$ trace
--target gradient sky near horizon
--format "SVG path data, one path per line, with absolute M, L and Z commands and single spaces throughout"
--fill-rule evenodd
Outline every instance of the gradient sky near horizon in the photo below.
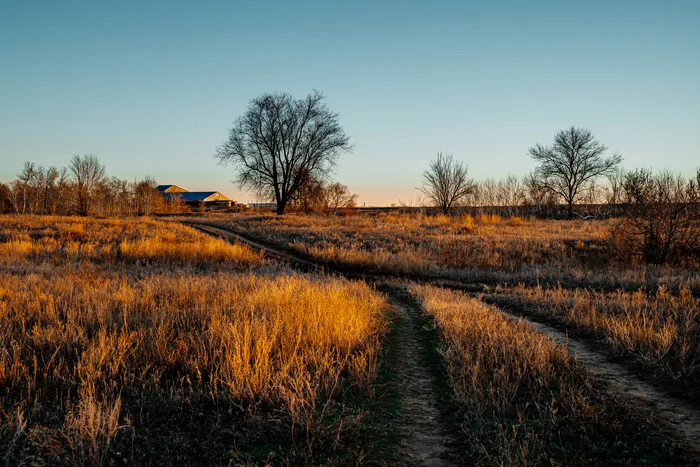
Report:
M 321 90 L 354 144 L 354 152 L 342 156 L 334 178 L 348 185 L 368 206 L 415 200 L 422 172 L 440 150 L 468 163 L 470 175 L 477 179 L 527 174 L 534 166 L 526 151 L 536 143 L 550 144 L 555 131 L 572 125 L 588 127 L 612 151 L 624 155 L 624 166 L 672 170 L 688 174 L 700 166 L 700 1 L 475 2 L 463 1 L 123 1 L 117 2 L 0 0 L 0 182 L 15 179 L 25 161 L 65 167 L 73 154 L 95 154 L 106 165 L 108 174 L 132 180 L 149 174 L 161 183 L 173 183 L 192 190 L 216 189 L 242 202 L 253 198 L 231 184 L 232 170 L 218 166 L 213 155 L 236 117 L 244 112 L 248 102 L 260 93 L 283 91 L 302 98 L 313 89 Z

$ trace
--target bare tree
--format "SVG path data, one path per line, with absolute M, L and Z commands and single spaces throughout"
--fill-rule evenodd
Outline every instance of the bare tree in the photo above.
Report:
M 245 114 L 238 118 L 231 129 L 227 140 L 218 147 L 215 155 L 221 164 L 232 164 L 237 171 L 236 180 L 241 188 L 247 188 L 263 198 L 274 199 L 277 203 L 277 214 L 283 214 L 287 205 L 310 176 L 318 180 L 323 180 L 334 166 L 340 154 L 352 149 L 348 137 L 338 122 L 338 115 L 330 111 L 324 102 L 324 96 L 315 90 L 304 99 L 296 99 L 286 93 L 264 94 L 252 100 Z
M 523 204 L 525 200 L 525 187 L 519 178 L 513 175 L 509 175 L 504 179 L 502 179 L 497 182 L 497 204 L 503 208 L 502 212 L 506 212 L 511 216 L 515 215 L 517 208 Z
M 134 194 L 138 212 L 143 215 L 148 216 L 157 209 L 161 208 L 164 200 L 156 188 L 158 185 L 154 177 L 147 175 L 144 179 L 136 184 L 134 188 Z
M 451 208 L 459 204 L 469 195 L 475 191 L 476 185 L 473 181 L 467 177 L 467 166 L 460 161 L 454 160 L 452 155 L 448 155 L 438 152 L 437 158 L 431 161 L 428 169 L 423 174 L 424 181 L 423 186 L 418 188 L 434 206 L 438 207 L 444 214 L 448 214 Z
M 299 211 L 307 213 L 316 212 L 321 213 L 325 207 L 325 187 L 324 182 L 307 173 L 303 181 L 290 200 L 289 205 Z
M 616 154 L 608 158 L 603 158 L 603 154 L 609 148 L 596 140 L 589 129 L 572 127 L 557 132 L 554 138 L 554 143 L 551 147 L 538 144 L 529 149 L 530 156 L 541 165 L 535 169 L 536 179 L 544 189 L 562 198 L 567 206 L 568 217 L 573 218 L 573 206 L 583 194 L 582 189 L 599 177 L 607 175 L 613 172 L 622 159 L 621 155 Z
M 328 185 L 325 189 L 325 203 L 326 207 L 331 214 L 335 214 L 339 209 L 347 209 L 355 207 L 356 202 L 358 195 L 350 192 L 347 186 L 339 182 L 335 182 Z
M 94 155 L 75 155 L 71 160 L 69 168 L 73 176 L 75 201 L 78 214 L 82 216 L 87 216 L 93 204 L 92 196 L 95 189 L 105 178 L 105 168 Z
M 173 214 L 185 212 L 187 208 L 181 194 L 177 193 L 171 193 L 169 197 L 165 200 L 165 207 L 166 211 Z
M 477 203 L 480 207 L 481 212 L 493 212 L 493 207 L 497 205 L 497 182 L 492 178 L 488 178 L 478 182 L 476 182 L 475 194 Z
M 38 187 L 40 185 L 39 176 L 39 169 L 34 163 L 26 161 L 24 164 L 22 172 L 17 177 L 18 184 L 15 184 L 17 203 L 18 208 L 16 208 L 17 212 L 23 214 L 35 214 L 39 204 Z
M 610 205 L 616 205 L 621 202 L 623 190 L 623 185 L 625 177 L 625 172 L 621 169 L 617 169 L 607 175 L 608 183 L 605 192 L 605 202 Z
M 16 179 L 9 183 L 8 199 L 12 208 L 16 214 L 20 214 L 24 213 L 23 209 L 24 207 L 23 184 L 20 180 Z

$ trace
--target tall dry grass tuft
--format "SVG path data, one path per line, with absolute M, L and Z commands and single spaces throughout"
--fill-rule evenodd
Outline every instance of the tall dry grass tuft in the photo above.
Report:
M 496 225 L 500 224 L 502 220 L 500 216 L 495 214 L 480 214 L 477 218 L 477 222 L 481 224 L 488 225 Z
M 551 464 L 560 465 L 613 464 L 648 458 L 660 463 L 673 465 L 674 448 L 665 444 L 665 437 L 657 435 L 647 420 L 627 408 L 624 403 L 602 389 L 568 353 L 566 349 L 521 321 L 511 320 L 493 307 L 460 293 L 429 286 L 411 285 L 408 290 L 421 302 L 426 313 L 434 319 L 440 339 L 444 341 L 442 352 L 447 365 L 454 396 L 463 409 L 462 430 L 473 448 L 469 453 L 468 462 L 479 465 L 528 465 Z M 647 447 L 638 449 L 639 443 L 649 443 Z M 634 426 L 640 431 L 630 432 L 629 426 Z
M 87 387 L 82 390 L 77 406 L 69 410 L 66 416 L 62 431 L 71 460 L 73 465 L 82 465 L 101 466 L 106 464 L 108 459 L 108 449 L 118 431 L 126 426 L 120 426 L 121 401 L 119 397 L 111 401 L 99 400 L 93 388 Z

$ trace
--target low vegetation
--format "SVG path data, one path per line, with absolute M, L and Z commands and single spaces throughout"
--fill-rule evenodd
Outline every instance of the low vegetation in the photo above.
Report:
M 700 381 L 700 300 L 685 286 L 677 294 L 662 286 L 653 295 L 641 290 L 633 292 L 618 291 L 610 293 L 579 289 L 548 288 L 519 286 L 511 290 L 497 290 L 494 299 L 499 303 L 512 306 L 514 311 L 535 314 L 547 319 L 554 319 L 566 325 L 601 337 L 609 350 L 617 355 L 628 355 L 652 371 L 653 377 L 686 393 L 689 397 L 696 398 L 700 396 L 697 388 Z
M 9 464 L 123 464 L 163 462 L 222 464 L 232 462 L 323 462 L 361 458 L 365 451 L 354 444 L 361 421 L 359 409 L 349 402 L 359 395 L 367 396 L 376 370 L 380 336 L 384 327 L 384 299 L 364 284 L 338 279 L 296 275 L 265 262 L 247 247 L 214 240 L 185 227 L 153 221 L 13 217 L 0 220 L 0 456 Z
M 633 460 L 634 464 L 673 465 L 686 464 L 694 462 L 658 432 L 658 428 L 644 412 L 630 406 L 624 398 L 609 392 L 587 373 L 577 361 L 569 356 L 566 348 L 521 322 L 510 319 L 495 308 L 463 294 L 429 286 L 413 286 L 408 289 L 422 304 L 426 313 L 433 318 L 440 338 L 444 342 L 442 352 L 446 362 L 455 399 L 462 408 L 462 429 L 467 439 L 467 463 L 481 465 L 598 465 L 625 464 Z
M 700 294 L 700 277 L 695 267 L 647 266 L 617 260 L 609 240 L 611 229 L 615 228 L 620 220 L 546 220 L 515 217 L 507 218 L 492 214 L 454 216 L 388 213 L 373 215 L 331 217 L 287 215 L 283 217 L 239 215 L 209 219 L 245 234 L 334 265 L 382 273 L 444 278 L 491 284 L 561 284 L 567 287 L 584 287 L 633 290 L 642 287 L 655 288 L 662 284 L 675 290 L 684 285 Z
M 174 221 L 16 216 L 0 218 L 0 456 L 8 463 L 117 465 L 151 463 L 259 464 L 350 463 L 396 458 L 392 446 L 375 447 L 377 432 L 400 438 L 388 421 L 366 416 L 384 378 L 381 347 L 387 326 L 385 298 L 366 283 L 319 275 L 300 275 L 244 246 L 209 237 Z M 443 279 L 450 284 L 477 283 L 484 293 L 480 299 L 431 286 L 408 286 L 434 324 L 465 442 L 454 457 L 479 465 L 644 463 L 680 466 L 697 462 L 642 406 L 611 390 L 587 372 L 561 345 L 520 321 L 512 319 L 485 301 L 577 332 L 647 375 L 650 381 L 687 399 L 697 400 L 700 377 L 700 302 L 697 264 L 649 265 L 620 259 L 611 240 L 623 220 L 540 220 L 487 213 L 455 216 L 393 213 L 333 216 L 209 215 L 201 219 L 336 267 L 423 279 Z M 397 408 L 383 407 L 374 413 L 407 410 L 396 400 Z

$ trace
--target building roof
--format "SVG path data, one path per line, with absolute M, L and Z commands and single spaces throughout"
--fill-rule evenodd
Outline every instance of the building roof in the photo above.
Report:
M 188 191 L 176 185 L 169 184 L 171 185 L 158 185 L 156 188 L 159 192 L 164 193 L 168 193 L 177 192 L 181 193 L 186 192 Z
M 196 202 L 200 201 L 204 202 L 211 201 L 233 201 L 224 195 L 217 191 L 207 191 L 205 192 L 166 192 L 165 195 L 166 199 L 170 199 L 177 198 L 183 201 L 188 202 Z

